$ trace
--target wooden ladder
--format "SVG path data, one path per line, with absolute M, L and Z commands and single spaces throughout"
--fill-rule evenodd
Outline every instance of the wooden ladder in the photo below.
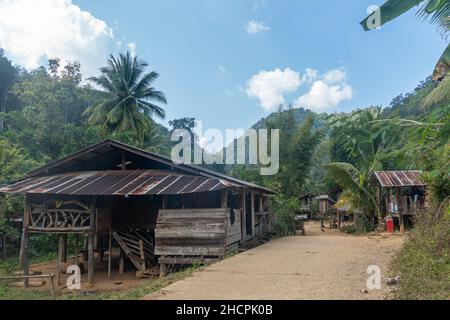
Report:
M 146 266 L 153 265 L 155 261 L 154 252 L 154 241 L 151 235 L 146 232 L 142 230 L 135 229 L 122 227 L 117 227 L 113 230 L 112 234 L 114 238 L 122 250 L 125 254 L 130 260 L 136 268 L 139 271 L 143 272 L 147 269 Z

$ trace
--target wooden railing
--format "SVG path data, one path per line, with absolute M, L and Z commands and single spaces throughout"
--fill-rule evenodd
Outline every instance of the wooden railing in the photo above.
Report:
M 55 274 L 51 273 L 50 274 L 42 275 L 14 275 L 0 276 L 0 280 L 6 280 L 23 279 L 24 281 L 24 288 L 28 288 L 30 279 L 49 279 L 49 283 L 51 292 L 53 298 L 55 298 Z
M 69 202 L 65 202 L 61 204 L 60 208 L 55 208 L 49 209 L 41 206 L 31 205 L 31 209 L 29 215 L 29 219 L 30 223 L 28 228 L 30 232 L 84 232 L 90 230 L 90 220 L 92 216 L 92 210 L 87 206 L 79 202 L 71 201 Z M 63 208 L 69 205 L 75 206 L 79 208 Z

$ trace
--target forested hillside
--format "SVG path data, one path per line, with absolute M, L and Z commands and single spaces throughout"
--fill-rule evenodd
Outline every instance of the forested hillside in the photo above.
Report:
M 417 169 L 430 170 L 441 152 L 447 152 L 445 146 L 448 141 L 448 132 L 450 105 L 447 99 L 431 105 L 425 103 L 426 98 L 436 88 L 437 83 L 428 78 L 418 85 L 413 91 L 399 95 L 392 100 L 388 107 L 374 106 L 354 111 L 350 113 L 318 114 L 302 108 L 281 107 L 278 111 L 257 122 L 252 128 L 280 128 L 281 173 L 276 177 L 260 177 L 256 168 L 244 167 L 230 171 L 238 176 L 261 183 L 281 191 L 285 194 L 296 195 L 312 191 L 317 193 L 326 192 L 337 185 L 337 178 L 331 174 L 342 168 L 343 162 L 358 167 L 363 167 L 367 171 L 364 175 L 366 180 L 373 170 Z M 430 134 L 437 134 L 443 139 L 439 142 L 435 141 L 436 145 L 443 149 L 432 150 Z M 334 161 L 333 166 L 326 165 Z M 422 148 L 423 152 L 416 152 Z

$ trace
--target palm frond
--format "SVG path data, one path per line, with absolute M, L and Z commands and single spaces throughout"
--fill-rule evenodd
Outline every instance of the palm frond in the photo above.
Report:
M 446 76 L 438 85 L 434 90 L 425 97 L 423 106 L 426 108 L 432 107 L 432 106 L 436 105 L 450 101 L 450 75 L 446 75 Z
M 124 54 L 119 54 L 118 58 L 111 55 L 106 66 L 100 69 L 100 76 L 88 79 L 104 90 L 108 94 L 102 100 L 86 109 L 84 114 L 89 115 L 89 122 L 96 123 L 106 124 L 111 134 L 120 133 L 127 133 L 131 130 L 136 137 L 144 137 L 146 131 L 150 130 L 150 124 L 149 120 L 153 115 L 164 119 L 165 115 L 165 110 L 150 101 L 166 104 L 167 100 L 162 92 L 154 89 L 151 85 L 154 80 L 158 78 L 158 73 L 154 72 L 144 73 L 148 63 L 139 60 L 128 52 Z
M 165 115 L 165 110 L 158 106 L 149 102 L 141 100 L 139 100 L 139 104 L 140 104 L 145 113 L 147 113 L 149 117 L 152 117 L 154 115 L 162 119 L 164 119 L 166 114 Z

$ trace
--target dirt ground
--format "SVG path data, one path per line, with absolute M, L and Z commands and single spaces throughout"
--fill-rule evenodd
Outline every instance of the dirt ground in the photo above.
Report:
M 149 300 L 166 299 L 294 299 L 385 299 L 389 294 L 389 290 L 384 281 L 387 276 L 388 264 L 392 256 L 402 245 L 404 238 L 399 235 L 390 235 L 384 234 L 357 236 L 346 235 L 338 231 L 326 229 L 322 232 L 318 223 L 309 221 L 306 225 L 306 236 L 295 236 L 280 238 L 222 261 L 196 272 L 192 276 L 171 284 L 163 289 L 144 298 Z M 366 289 L 367 271 L 368 265 L 377 265 L 381 268 L 382 286 L 381 290 L 369 290 L 366 294 L 361 291 Z
M 88 286 L 87 272 L 84 272 L 81 277 L 81 292 L 86 294 L 93 293 L 101 293 L 126 290 L 143 283 L 143 279 L 139 280 L 136 276 L 136 269 L 130 264 L 126 262 L 124 274 L 120 275 L 118 271 L 118 253 L 113 253 L 112 258 L 111 278 L 108 278 L 108 259 L 107 254 L 102 263 L 96 255 L 94 266 L 95 272 L 94 286 Z M 55 273 L 57 266 L 56 261 L 51 261 L 30 266 L 30 271 L 37 271 L 43 274 Z M 61 285 L 56 288 L 62 292 L 67 292 L 66 283 L 68 275 L 63 272 L 70 265 L 76 264 L 74 257 L 70 257 L 62 267 L 63 273 L 61 277 Z M 39 289 L 48 290 L 49 288 L 47 283 Z

